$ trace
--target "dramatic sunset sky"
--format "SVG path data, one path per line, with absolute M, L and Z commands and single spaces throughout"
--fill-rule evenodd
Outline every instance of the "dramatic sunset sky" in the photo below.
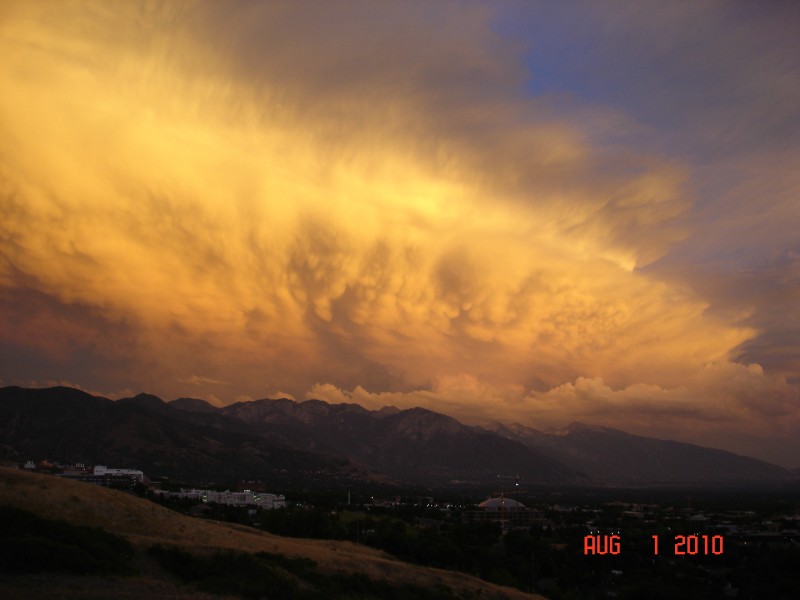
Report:
M 275 396 L 440 410 L 471 424 L 494 419 L 548 429 L 579 421 L 733 450 L 792 467 L 800 466 L 800 4 L 793 2 L 244 2 L 10 1 L 0 9 L 0 385 L 73 385 L 114 399 L 146 390 L 167 399 L 190 395 L 219 404 Z

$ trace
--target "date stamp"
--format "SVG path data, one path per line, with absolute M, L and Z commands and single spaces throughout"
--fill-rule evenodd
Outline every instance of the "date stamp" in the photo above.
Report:
M 720 555 L 724 554 L 724 539 L 722 535 L 695 535 L 675 535 L 669 540 L 664 540 L 668 544 L 672 544 L 673 556 L 693 556 L 698 555 L 703 556 Z M 584 555 L 618 555 L 622 553 L 621 535 L 586 535 L 584 539 Z M 660 539 L 658 535 L 651 535 L 653 556 L 659 555 L 660 545 Z

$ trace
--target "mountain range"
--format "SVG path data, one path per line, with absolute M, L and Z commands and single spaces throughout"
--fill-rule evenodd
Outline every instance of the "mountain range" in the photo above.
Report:
M 161 476 L 193 481 L 214 481 L 243 479 L 254 476 L 287 479 L 314 476 L 322 479 L 345 477 L 356 470 L 346 459 L 325 456 L 285 445 L 264 433 L 254 431 L 243 422 L 220 414 L 189 413 L 171 407 L 155 396 L 144 394 L 116 401 L 94 396 L 73 388 L 28 389 L 8 387 L 0 389 L 0 441 L 8 458 L 58 461 L 65 463 L 103 464 L 115 467 L 141 469 L 149 476 Z
M 498 475 L 514 475 L 529 485 L 698 484 L 798 481 L 797 474 L 772 464 L 720 450 L 633 435 L 617 430 L 576 423 L 558 433 L 546 433 L 518 424 L 493 423 L 486 427 L 468 426 L 451 417 L 422 408 L 369 410 L 357 404 L 331 404 L 322 401 L 260 400 L 216 407 L 200 399 L 181 398 L 168 403 L 148 393 L 114 401 L 70 388 L 31 389 L 8 387 L 0 389 L 0 452 L 15 460 L 48 458 L 52 460 L 140 468 L 150 475 L 198 481 L 228 481 L 241 478 L 269 478 L 287 483 L 314 481 L 334 484 L 352 480 L 417 483 L 431 485 L 496 483 Z
M 793 477 L 791 471 L 763 461 L 721 450 L 668 440 L 655 439 L 631 434 L 616 429 L 589 425 L 577 422 L 556 433 L 545 433 L 517 423 L 506 425 L 495 422 L 488 427 L 501 436 L 519 441 L 566 466 L 588 472 L 597 480 L 620 484 L 647 484 L 705 482 L 723 482 L 777 480 Z

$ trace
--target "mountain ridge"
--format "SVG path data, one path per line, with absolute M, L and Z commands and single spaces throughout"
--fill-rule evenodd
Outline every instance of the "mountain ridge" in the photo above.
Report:
M 286 436 L 305 449 L 343 455 L 358 464 L 363 464 L 397 479 L 423 482 L 488 481 L 510 468 L 523 472 L 531 479 L 562 483 L 585 483 L 589 480 L 584 474 L 561 465 L 513 440 L 508 440 L 462 424 L 453 417 L 418 407 L 403 410 L 371 411 L 352 403 L 331 404 L 320 400 L 293 401 L 284 399 L 272 400 L 268 399 L 230 405 L 219 409 L 221 413 L 236 417 L 273 434 Z
M 670 440 L 666 440 L 631 434 L 618 429 L 575 422 L 554 433 L 547 433 L 516 423 L 509 426 L 495 422 L 492 429 L 497 433 L 539 449 L 555 459 L 569 466 L 586 469 L 600 478 L 616 483 L 668 483 L 713 481 L 728 482 L 739 480 L 754 481 L 793 479 L 797 477 L 791 471 L 764 461 L 723 450 Z
M 517 423 L 505 424 L 499 422 L 472 429 L 490 431 L 523 444 L 545 456 L 580 473 L 584 473 L 598 480 L 618 484 L 638 484 L 643 483 L 662 484 L 780 480 L 797 478 L 798 473 L 764 461 L 723 450 L 670 440 L 665 440 L 632 434 L 617 429 L 575 421 L 560 430 L 548 433 Z M 275 412 L 270 410 L 270 402 L 281 402 L 281 414 L 288 415 L 293 407 L 297 412 L 304 413 L 309 402 L 324 405 L 328 414 L 336 414 L 338 406 L 355 407 L 360 414 L 368 413 L 373 418 L 387 418 L 402 414 L 404 419 L 410 419 L 412 415 L 440 415 L 451 422 L 460 423 L 452 417 L 417 407 L 403 410 L 391 406 L 369 411 L 359 405 L 347 404 L 333 404 L 318 400 L 296 401 L 282 398 L 281 400 L 259 400 L 262 413 Z M 224 412 L 236 412 L 238 404 L 216 409 Z
M 797 474 L 772 464 L 717 449 L 629 434 L 620 430 L 575 422 L 555 433 L 546 433 L 518 423 L 468 426 L 447 415 L 419 407 L 401 410 L 394 406 L 371 410 L 354 403 L 331 403 L 321 400 L 264 399 L 216 407 L 200 399 L 180 398 L 167 402 L 149 393 L 114 401 L 66 387 L 38 389 L 0 388 L 0 444 L 6 455 L 26 456 L 35 450 L 57 460 L 58 452 L 90 462 L 101 457 L 109 464 L 152 468 L 154 474 L 176 475 L 181 468 L 208 478 L 236 474 L 251 478 L 262 473 L 326 472 L 333 477 L 387 477 L 399 482 L 432 484 L 485 483 L 495 480 L 498 474 L 512 472 L 533 485 L 568 485 L 720 483 L 797 480 Z
M 9 387 L 0 389 L 0 443 L 14 449 L 20 456 L 90 464 L 110 464 L 117 467 L 141 468 L 151 475 L 207 481 L 247 477 L 254 472 L 280 478 L 285 472 L 316 473 L 336 477 L 356 468 L 343 459 L 327 457 L 291 447 L 282 441 L 252 430 L 246 423 L 218 414 L 191 413 L 173 408 L 156 397 L 140 396 L 114 401 L 69 388 L 30 389 Z

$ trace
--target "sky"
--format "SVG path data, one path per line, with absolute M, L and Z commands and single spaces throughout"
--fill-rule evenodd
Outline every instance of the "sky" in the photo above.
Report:
M 219 405 L 270 397 L 430 408 L 474 425 L 497 419 L 551 431 L 577 421 L 729 450 L 800 468 L 800 29 L 800 5 L 793 2 L 266 2 L 244 1 L 99 2 L 19 0 L 0 7 L 0 385 L 70 385 L 114 399 L 145 391 L 164 398 L 197 397 Z

